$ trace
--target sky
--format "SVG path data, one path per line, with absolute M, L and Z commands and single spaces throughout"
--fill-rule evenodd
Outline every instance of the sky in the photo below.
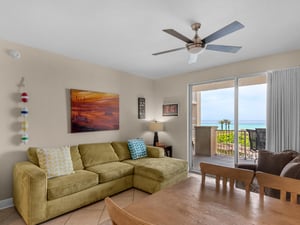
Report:
M 219 121 L 223 119 L 228 119 L 233 121 L 234 115 L 234 88 L 225 88 L 227 89 L 222 89 L 206 91 L 201 91 L 201 120 L 215 120 Z M 266 120 L 266 84 L 258 84 L 260 85 L 243 86 L 239 88 L 239 120 Z

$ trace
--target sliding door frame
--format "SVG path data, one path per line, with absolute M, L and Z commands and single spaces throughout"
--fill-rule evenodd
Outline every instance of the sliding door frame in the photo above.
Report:
M 252 74 L 248 74 L 230 77 L 222 79 L 211 80 L 202 82 L 196 82 L 188 84 L 188 114 L 187 118 L 188 126 L 187 138 L 188 142 L 188 151 L 189 169 L 192 173 L 193 172 L 199 173 L 199 171 L 194 169 L 195 168 L 193 164 L 193 155 L 192 148 L 193 150 L 192 139 L 193 130 L 192 117 L 192 110 L 193 90 L 193 86 L 197 85 L 201 85 L 214 83 L 226 81 L 233 81 L 234 83 L 234 87 L 233 85 L 234 91 L 234 153 L 234 164 L 237 164 L 238 162 L 239 155 L 238 150 L 238 140 L 239 118 L 239 80 L 243 78 L 248 78 L 258 76 L 267 76 L 267 72 L 257 72 L 259 73 Z

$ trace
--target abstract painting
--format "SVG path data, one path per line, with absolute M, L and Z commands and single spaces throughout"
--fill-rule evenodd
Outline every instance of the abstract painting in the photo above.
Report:
M 118 94 L 89 91 L 84 90 L 70 89 L 71 113 L 71 133 L 82 132 L 96 131 L 115 130 L 119 130 L 119 96 Z

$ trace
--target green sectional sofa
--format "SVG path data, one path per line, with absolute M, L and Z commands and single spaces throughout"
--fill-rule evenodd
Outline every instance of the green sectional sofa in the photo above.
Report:
M 46 171 L 40 168 L 37 153 L 37 148 L 29 148 L 27 152 L 28 157 L 28 161 L 15 163 L 13 174 L 14 189 L 13 193 L 14 204 L 17 210 L 23 218 L 27 225 L 31 225 L 40 223 L 70 211 L 102 199 L 106 197 L 133 187 L 151 193 L 158 191 L 163 188 L 176 183 L 186 178 L 188 173 L 188 168 L 187 161 L 173 158 L 165 157 L 163 148 L 147 146 L 147 157 L 133 160 L 131 158 L 127 142 L 114 142 L 110 143 L 104 143 L 82 144 L 70 148 L 71 157 L 73 165 L 74 173 L 68 175 L 60 176 L 48 179 Z

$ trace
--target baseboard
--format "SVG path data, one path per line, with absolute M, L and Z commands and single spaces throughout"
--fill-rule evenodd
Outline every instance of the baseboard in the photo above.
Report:
M 14 206 L 13 202 L 13 198 L 7 198 L 9 199 L 0 200 L 0 210 L 3 209 L 8 208 Z

